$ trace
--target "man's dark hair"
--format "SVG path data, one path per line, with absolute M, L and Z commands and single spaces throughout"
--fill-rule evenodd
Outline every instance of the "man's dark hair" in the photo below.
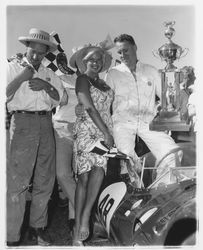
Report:
M 122 34 L 118 36 L 114 39 L 114 43 L 118 42 L 122 42 L 126 41 L 130 43 L 131 45 L 135 45 L 135 42 L 133 37 L 127 34 Z

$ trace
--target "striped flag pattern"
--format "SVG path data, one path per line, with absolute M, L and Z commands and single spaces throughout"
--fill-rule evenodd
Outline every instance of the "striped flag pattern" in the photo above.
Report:
M 129 159 L 129 157 L 125 154 L 119 151 L 118 150 L 116 147 L 112 147 L 111 149 L 108 149 L 104 143 L 105 142 L 101 140 L 97 140 L 99 141 L 95 141 L 97 142 L 93 144 L 87 149 L 87 152 L 90 152 L 94 153 L 108 157 L 112 158 Z

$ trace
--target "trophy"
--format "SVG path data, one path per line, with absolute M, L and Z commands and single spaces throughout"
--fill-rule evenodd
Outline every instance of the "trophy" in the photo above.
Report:
M 168 42 L 160 47 L 157 51 L 153 51 L 153 55 L 157 57 L 166 62 L 166 66 L 164 69 L 160 69 L 159 71 L 161 75 L 161 106 L 159 111 L 157 115 L 151 123 L 149 128 L 152 130 L 164 131 L 162 130 L 181 131 L 189 131 L 190 127 L 185 117 L 181 114 L 180 107 L 180 92 L 181 70 L 174 66 L 173 62 L 178 59 L 182 58 L 184 56 L 188 53 L 188 49 L 183 49 L 178 45 L 174 43 L 171 39 L 175 34 L 175 30 L 173 27 L 176 22 L 172 21 L 170 22 L 164 22 L 166 29 L 164 33 L 165 36 L 168 40 Z

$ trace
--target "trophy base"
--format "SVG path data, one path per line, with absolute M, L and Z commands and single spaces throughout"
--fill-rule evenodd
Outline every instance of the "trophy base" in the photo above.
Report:
M 190 131 L 190 124 L 186 123 L 186 121 L 182 120 L 180 120 L 180 118 L 176 116 L 176 117 L 167 118 L 163 118 L 159 116 L 155 118 L 154 119 L 150 124 L 149 126 L 150 130 L 163 131 L 167 131 L 165 130 L 172 131 Z
M 169 122 L 173 121 L 171 122 L 177 122 L 181 121 L 180 118 L 180 113 L 174 110 L 172 111 L 163 111 L 161 110 L 158 115 L 158 119 L 165 121 L 171 121 Z

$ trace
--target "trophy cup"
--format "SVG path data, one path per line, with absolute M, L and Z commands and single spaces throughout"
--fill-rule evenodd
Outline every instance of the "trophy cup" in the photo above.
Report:
M 178 45 L 172 42 L 171 38 L 175 35 L 175 30 L 172 26 L 176 23 L 173 21 L 171 22 L 164 22 L 166 29 L 164 33 L 165 36 L 168 40 L 168 42 L 160 47 L 157 51 L 153 51 L 154 56 L 160 58 L 166 62 L 166 68 L 159 70 L 161 77 L 161 107 L 157 115 L 151 123 L 149 128 L 152 130 L 164 131 L 162 130 L 181 131 L 189 131 L 190 126 L 183 116 L 180 111 L 180 81 L 181 71 L 172 63 L 176 60 L 181 58 L 187 54 L 188 49 L 183 49 Z

